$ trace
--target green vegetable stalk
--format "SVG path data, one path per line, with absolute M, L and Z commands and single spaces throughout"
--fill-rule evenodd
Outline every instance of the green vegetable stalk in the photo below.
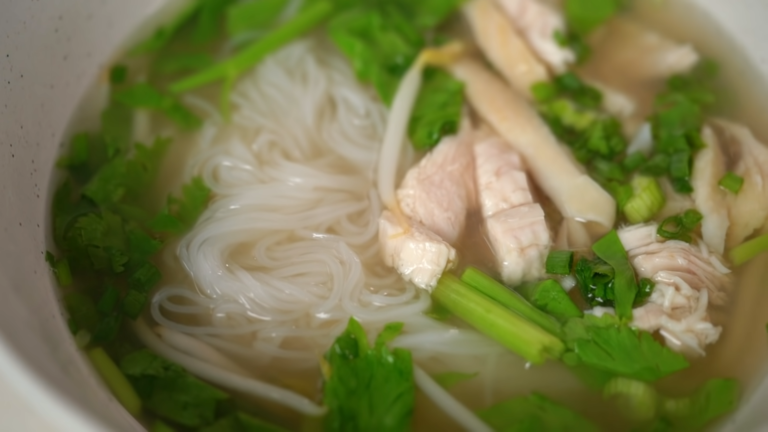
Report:
M 444 274 L 432 294 L 433 299 L 459 317 L 479 330 L 532 363 L 539 364 L 550 358 L 558 358 L 563 352 L 565 347 L 561 340 L 516 313 L 512 312 L 505 307 L 467 285 L 451 274 Z

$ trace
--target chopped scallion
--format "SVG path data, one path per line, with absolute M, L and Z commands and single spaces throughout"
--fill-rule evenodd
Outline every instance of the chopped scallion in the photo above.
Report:
M 56 261 L 55 270 L 56 277 L 58 282 L 60 286 L 65 287 L 71 285 L 73 281 L 71 272 L 68 260 L 65 257 Z
M 649 220 L 664 207 L 666 201 L 663 193 L 657 181 L 652 177 L 640 176 L 636 176 L 631 183 L 633 194 L 631 198 L 627 201 L 622 210 L 628 221 L 633 224 L 645 222 Z
M 744 183 L 744 179 L 741 177 L 731 172 L 727 172 L 720 180 L 718 184 L 722 188 L 727 190 L 734 194 L 738 194 Z
M 694 209 L 690 209 L 681 214 L 668 217 L 658 226 L 657 234 L 665 239 L 686 241 L 690 243 L 692 239 L 690 234 L 699 224 L 703 218 L 701 213 Z
M 574 254 L 573 251 L 560 250 L 558 251 L 552 251 L 548 254 L 545 265 L 547 274 L 551 274 L 566 275 L 570 274 L 573 263 Z
M 758 255 L 768 250 L 768 234 L 754 238 L 732 249 L 729 254 L 731 260 L 735 266 L 743 264 Z

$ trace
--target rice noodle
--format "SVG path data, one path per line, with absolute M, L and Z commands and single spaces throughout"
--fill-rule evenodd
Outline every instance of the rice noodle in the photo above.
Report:
M 372 91 L 359 84 L 345 59 L 320 38 L 309 38 L 290 45 L 269 58 L 236 85 L 232 94 L 232 122 L 227 124 L 205 98 L 188 98 L 189 103 L 209 113 L 196 139 L 186 176 L 201 175 L 215 197 L 192 231 L 181 240 L 177 249 L 178 259 L 191 280 L 172 280 L 154 295 L 150 309 L 153 320 L 172 336 L 187 335 L 195 340 L 180 350 L 166 344 L 147 328 L 143 337 L 152 339 L 146 344 L 197 374 L 207 365 L 211 371 L 200 377 L 231 389 L 233 376 L 250 377 L 224 370 L 218 354 L 234 359 L 236 364 L 277 365 L 285 371 L 318 370 L 318 360 L 353 315 L 372 333 L 392 321 L 405 322 L 404 333 L 392 345 L 410 349 L 416 362 L 427 365 L 437 359 L 452 371 L 506 352 L 497 344 L 472 330 L 459 329 L 423 315 L 431 304 L 429 294 L 403 282 L 395 272 L 383 265 L 377 239 L 378 219 L 383 207 L 375 186 L 375 170 L 386 121 L 386 110 Z M 498 386 L 490 375 L 477 379 L 489 386 Z M 251 371 L 257 378 L 271 369 L 261 367 Z M 183 341 L 177 337 L 167 343 Z

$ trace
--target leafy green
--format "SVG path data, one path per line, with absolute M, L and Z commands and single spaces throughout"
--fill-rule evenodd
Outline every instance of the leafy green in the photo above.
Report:
M 626 252 L 616 231 L 613 230 L 593 244 L 592 249 L 597 256 L 611 266 L 614 271 L 614 281 L 613 285 L 615 309 L 618 317 L 624 320 L 630 320 L 632 316 L 632 308 L 638 288 L 635 274 Z
M 187 184 L 183 186 L 181 198 L 177 198 L 173 196 L 169 196 L 166 207 L 149 225 L 156 231 L 178 234 L 182 233 L 190 228 L 205 209 L 209 200 L 211 192 L 200 177 L 195 177 Z
M 193 377 L 182 368 L 156 355 L 148 350 L 143 349 L 126 356 L 120 363 L 120 369 L 128 378 L 141 399 L 145 408 L 163 419 L 188 427 L 200 427 L 212 424 L 216 418 L 216 410 L 220 403 L 228 399 L 227 395 L 219 390 Z
M 361 431 L 366 430 L 389 431 L 399 431 L 409 429 L 415 401 L 415 385 L 413 377 L 413 366 L 410 352 L 399 348 L 391 350 L 386 347 L 387 342 L 397 335 L 402 328 L 402 323 L 391 323 L 381 332 L 373 347 L 369 345 L 367 337 L 362 327 L 354 318 L 350 318 L 347 328 L 335 341 L 324 357 L 328 373 L 324 387 L 324 402 L 328 409 L 325 424 L 327 430 L 342 431 Z
M 399 0 L 386 2 L 378 0 L 367 3 L 362 3 L 336 16 L 328 25 L 328 34 L 339 49 L 349 59 L 360 81 L 373 85 L 384 104 L 390 105 L 400 81 L 421 50 L 427 46 L 427 33 L 444 21 L 460 4 L 461 0 L 432 0 L 417 2 Z M 408 132 L 416 149 L 427 149 L 433 147 L 444 136 L 454 133 L 458 128 L 463 102 L 463 85 L 444 71 L 426 70 L 423 84 L 415 105 Z
M 268 55 L 314 28 L 329 18 L 334 11 L 335 4 L 329 0 L 322 0 L 312 2 L 294 17 L 260 39 L 246 46 L 231 57 L 227 59 L 171 84 L 168 89 L 174 93 L 178 93 L 188 91 L 204 85 L 238 76 L 255 65 Z
M 435 375 L 432 378 L 442 387 L 448 390 L 458 384 L 473 378 L 477 376 L 478 372 L 472 373 L 455 372 L 451 371 L 452 372 L 446 372 Z
M 142 108 L 154 110 L 162 113 L 177 124 L 184 129 L 194 129 L 198 127 L 202 124 L 201 120 L 181 103 L 178 99 L 168 94 L 164 94 L 159 90 L 147 83 L 138 83 L 116 91 L 113 95 L 115 100 L 131 108 Z
M 70 293 L 64 296 L 63 300 L 65 308 L 69 316 L 71 330 L 73 330 L 73 334 L 82 329 L 86 330 L 93 333 L 97 327 L 101 318 L 92 299 L 86 295 L 81 293 Z
M 568 321 L 563 328 L 566 342 L 570 351 L 562 359 L 571 366 L 582 365 L 617 376 L 626 377 L 643 381 L 654 381 L 690 366 L 683 355 L 674 352 L 657 342 L 650 333 L 635 330 L 619 322 L 615 317 L 605 314 L 600 319 L 588 314 L 581 318 L 574 318 Z
M 250 0 L 236 3 L 227 9 L 226 16 L 226 25 L 227 31 L 230 36 L 238 35 L 256 30 L 262 29 L 272 24 L 280 15 L 288 4 L 288 0 Z
M 189 72 L 209 67 L 215 64 L 215 60 L 209 54 L 201 53 L 178 53 L 165 55 L 155 60 L 152 65 L 153 70 L 161 74 L 174 74 L 184 72 Z
M 690 209 L 681 214 L 671 216 L 665 219 L 657 228 L 657 234 L 665 239 L 676 240 L 691 242 L 692 239 L 691 234 L 697 227 L 703 218 L 701 213 L 694 209 Z
M 478 412 L 478 416 L 496 431 L 501 432 L 526 432 L 569 431 L 590 432 L 599 430 L 596 425 L 580 415 L 542 395 L 534 393 L 530 395 L 511 399 L 497 404 L 489 408 Z
M 549 279 L 538 283 L 526 285 L 518 288 L 518 292 L 530 302 L 539 309 L 549 314 L 558 320 L 564 322 L 571 318 L 584 316 L 582 311 L 576 306 L 562 287 L 556 280 Z
M 621 8 L 624 2 L 621 0 L 566 0 L 564 6 L 565 15 L 569 28 L 582 35 L 586 35 L 616 14 Z
M 614 271 L 612 267 L 599 257 L 592 260 L 582 257 L 576 264 L 574 272 L 582 298 L 591 306 L 601 306 L 606 307 L 613 306 L 615 298 L 614 287 Z
M 113 66 L 110 70 L 109 80 L 111 85 L 119 85 L 125 83 L 128 77 L 128 70 L 127 66 L 120 64 Z
M 458 131 L 463 103 L 463 84 L 444 71 L 428 69 L 425 73 L 424 84 L 414 107 L 408 129 L 414 149 L 426 150 L 436 146 L 443 136 L 453 134 Z

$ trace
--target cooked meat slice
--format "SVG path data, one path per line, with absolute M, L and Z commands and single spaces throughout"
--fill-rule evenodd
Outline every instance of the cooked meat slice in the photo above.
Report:
M 396 194 L 401 210 L 412 219 L 418 222 L 449 244 L 454 244 L 460 236 L 464 227 L 468 208 L 474 203 L 474 179 L 472 146 L 467 133 L 462 135 L 446 137 L 415 166 L 409 170 Z
M 396 269 L 401 276 L 406 280 L 421 288 L 431 291 L 436 285 L 443 272 L 453 267 L 456 262 L 456 250 L 416 221 L 400 221 L 392 212 L 385 210 L 379 218 L 379 240 L 385 264 Z
M 491 137 L 475 144 L 474 150 L 477 191 L 481 211 L 484 217 L 488 217 L 497 213 L 497 212 L 533 202 L 522 159 L 518 153 L 512 150 L 511 146 L 498 137 Z
M 531 281 L 543 278 L 546 274 L 544 266 L 551 242 L 550 233 L 546 224 L 544 212 L 539 204 L 531 203 L 499 212 L 485 219 L 489 239 L 497 260 L 498 268 L 505 283 L 512 285 L 516 285 L 524 281 Z

